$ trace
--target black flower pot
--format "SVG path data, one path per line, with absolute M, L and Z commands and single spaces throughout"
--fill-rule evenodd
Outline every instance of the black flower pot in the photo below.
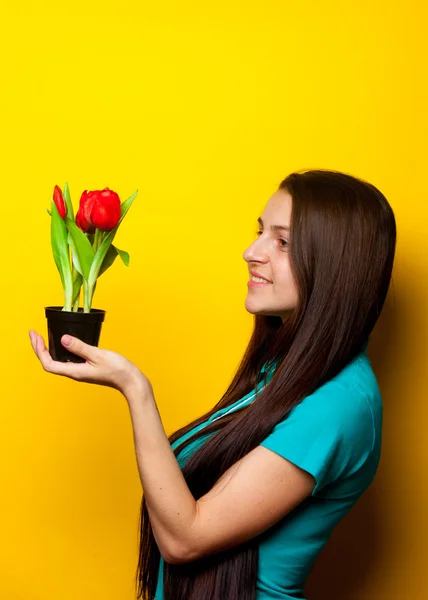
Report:
M 71 352 L 61 343 L 61 339 L 64 334 L 68 334 L 79 339 L 88 344 L 94 346 L 98 346 L 102 323 L 104 320 L 106 311 L 92 308 L 89 313 L 84 313 L 82 307 L 78 308 L 78 312 L 67 311 L 63 311 L 61 307 L 55 306 L 45 307 L 45 312 L 48 324 L 48 346 L 49 352 L 53 360 L 63 362 L 70 361 L 76 363 L 81 363 L 86 361 L 82 358 Z

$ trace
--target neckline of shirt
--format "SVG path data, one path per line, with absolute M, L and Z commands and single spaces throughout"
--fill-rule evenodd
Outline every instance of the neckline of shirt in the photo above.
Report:
M 219 418 L 235 410 L 241 406 L 249 403 L 254 400 L 255 396 L 267 385 L 272 377 L 277 366 L 278 360 L 266 361 L 261 368 L 259 375 L 268 372 L 266 383 L 263 386 L 259 380 L 254 389 L 231 405 L 221 409 L 212 415 L 204 425 L 208 425 Z M 360 354 L 365 354 L 369 343 L 369 336 L 361 347 Z
M 265 387 L 272 377 L 276 363 L 275 364 L 269 365 L 265 362 L 261 369 L 259 373 L 263 373 L 268 370 L 267 380 L 265 384 L 262 384 L 262 382 L 257 382 L 256 386 L 248 393 L 244 397 L 239 399 L 231 405 L 219 410 L 210 417 L 210 419 L 205 423 L 208 424 L 229 413 L 229 412 L 233 412 L 242 405 L 247 404 L 254 400 L 257 394 Z

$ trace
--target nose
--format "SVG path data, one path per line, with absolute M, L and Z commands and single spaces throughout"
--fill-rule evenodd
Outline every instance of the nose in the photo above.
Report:
M 256 262 L 263 262 L 266 260 L 267 256 L 266 246 L 262 242 L 261 238 L 258 238 L 252 242 L 248 248 L 242 253 L 243 259 L 247 262 L 253 261 Z

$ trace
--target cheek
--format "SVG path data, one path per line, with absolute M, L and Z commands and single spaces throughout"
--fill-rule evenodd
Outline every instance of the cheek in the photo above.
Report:
M 294 277 L 288 264 L 281 269 L 274 275 L 275 287 L 288 295 L 292 294 L 295 297 L 297 297 L 297 286 Z
M 274 281 L 278 284 L 283 285 L 290 286 L 290 285 L 294 286 L 295 284 L 294 280 L 288 260 L 286 264 L 282 264 L 280 268 L 277 269 L 273 274 Z

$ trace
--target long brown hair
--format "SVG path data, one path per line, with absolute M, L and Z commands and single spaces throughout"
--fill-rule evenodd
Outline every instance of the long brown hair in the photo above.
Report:
M 218 410 L 234 403 L 252 390 L 257 383 L 261 367 L 268 361 L 275 361 L 277 366 L 273 377 L 254 402 L 215 421 L 180 444 L 174 451 L 176 456 L 193 441 L 208 433 L 214 433 L 189 459 L 181 471 L 195 499 L 202 497 L 231 466 L 255 448 L 290 411 L 308 395 L 337 374 L 361 351 L 381 312 L 390 283 L 396 244 L 396 226 L 393 210 L 382 193 L 371 184 L 347 174 L 329 170 L 312 170 L 292 173 L 281 182 L 278 189 L 288 191 L 292 198 L 289 253 L 291 269 L 298 288 L 298 305 L 287 320 L 274 316 L 256 315 L 252 336 L 232 382 L 219 402 L 210 411 L 169 436 L 170 443 L 205 421 Z M 259 541 L 256 537 L 238 546 L 185 564 L 164 564 L 164 600 L 255 600 Z M 157 582 L 160 554 L 152 532 L 145 500 L 143 495 L 140 525 L 140 551 L 136 579 L 139 598 L 154 599 Z

